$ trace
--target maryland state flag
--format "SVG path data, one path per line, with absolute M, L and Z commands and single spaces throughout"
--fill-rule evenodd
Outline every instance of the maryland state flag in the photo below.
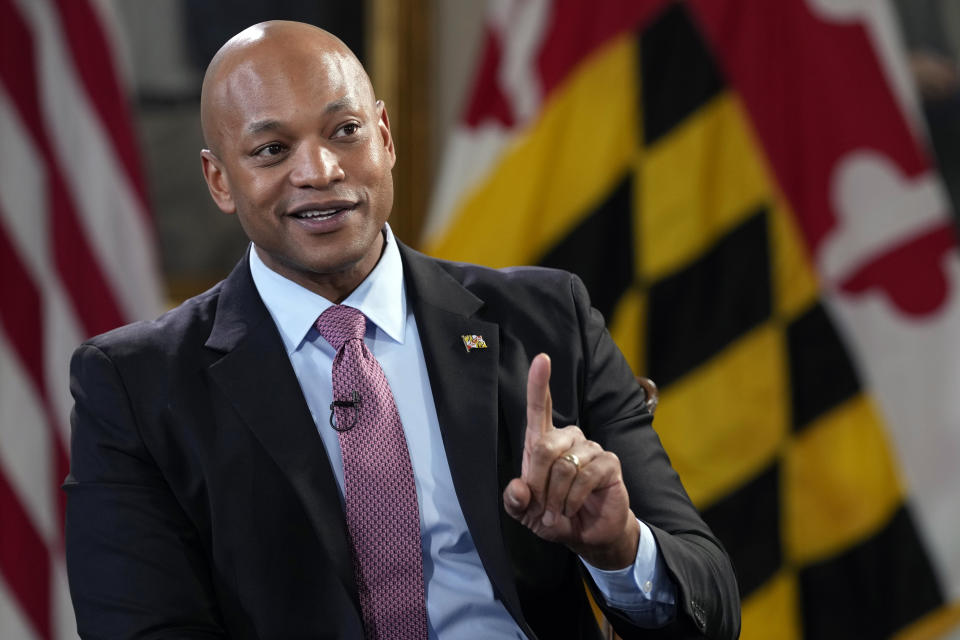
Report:
M 733 557 L 743 596 L 743 638 L 935 638 L 958 632 L 960 586 L 960 257 L 943 188 L 930 163 L 890 9 L 877 0 L 498 0 L 491 3 L 482 56 L 465 116 L 449 145 L 423 245 L 432 255 L 493 265 L 543 264 L 579 273 L 635 371 L 653 378 L 662 389 L 656 427 L 686 488 Z

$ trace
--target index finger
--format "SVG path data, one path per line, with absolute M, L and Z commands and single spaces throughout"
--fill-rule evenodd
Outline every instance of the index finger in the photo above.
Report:
M 549 387 L 551 364 L 549 356 L 543 352 L 535 357 L 531 363 L 528 375 L 527 396 L 527 437 L 535 434 L 539 436 L 553 429 L 552 418 L 552 400 Z

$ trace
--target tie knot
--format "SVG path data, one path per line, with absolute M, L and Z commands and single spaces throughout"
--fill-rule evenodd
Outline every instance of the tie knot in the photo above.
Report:
M 352 307 L 338 304 L 331 306 L 322 313 L 314 324 L 322 337 L 328 341 L 338 352 L 346 341 L 352 339 L 362 339 L 365 333 L 366 318 L 362 312 Z

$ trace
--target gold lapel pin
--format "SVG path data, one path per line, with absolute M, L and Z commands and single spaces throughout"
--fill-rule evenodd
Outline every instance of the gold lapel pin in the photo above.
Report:
M 473 349 L 486 349 L 487 345 L 481 335 L 465 335 L 467 334 L 461 336 L 464 346 L 469 353 Z

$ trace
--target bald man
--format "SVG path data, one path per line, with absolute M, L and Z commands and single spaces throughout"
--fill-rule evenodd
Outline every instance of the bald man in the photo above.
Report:
M 653 430 L 643 394 L 575 275 L 533 267 L 499 271 L 429 259 L 398 242 L 387 224 L 393 197 L 392 168 L 396 158 L 387 111 L 355 56 L 330 33 L 299 23 L 273 22 L 253 26 L 231 39 L 210 62 L 202 89 L 203 173 L 214 201 L 225 214 L 236 215 L 252 246 L 227 279 L 153 322 L 134 324 L 93 339 L 77 349 L 70 368 L 74 401 L 71 473 L 66 482 L 68 573 L 81 636 L 95 638 L 597 638 L 599 633 L 584 584 L 623 637 L 737 637 L 740 601 L 728 556 L 690 503 Z M 334 397 L 335 368 L 347 356 L 324 329 L 323 314 L 362 311 L 362 352 L 375 359 L 395 404 L 400 455 L 363 478 L 343 458 L 380 454 L 355 447 L 347 407 L 364 417 L 355 429 L 382 428 L 383 416 L 365 422 L 371 399 Z M 407 495 L 412 506 L 397 519 L 412 518 L 411 547 L 390 527 Z M 391 481 L 374 496 L 363 485 L 408 473 L 409 491 Z

